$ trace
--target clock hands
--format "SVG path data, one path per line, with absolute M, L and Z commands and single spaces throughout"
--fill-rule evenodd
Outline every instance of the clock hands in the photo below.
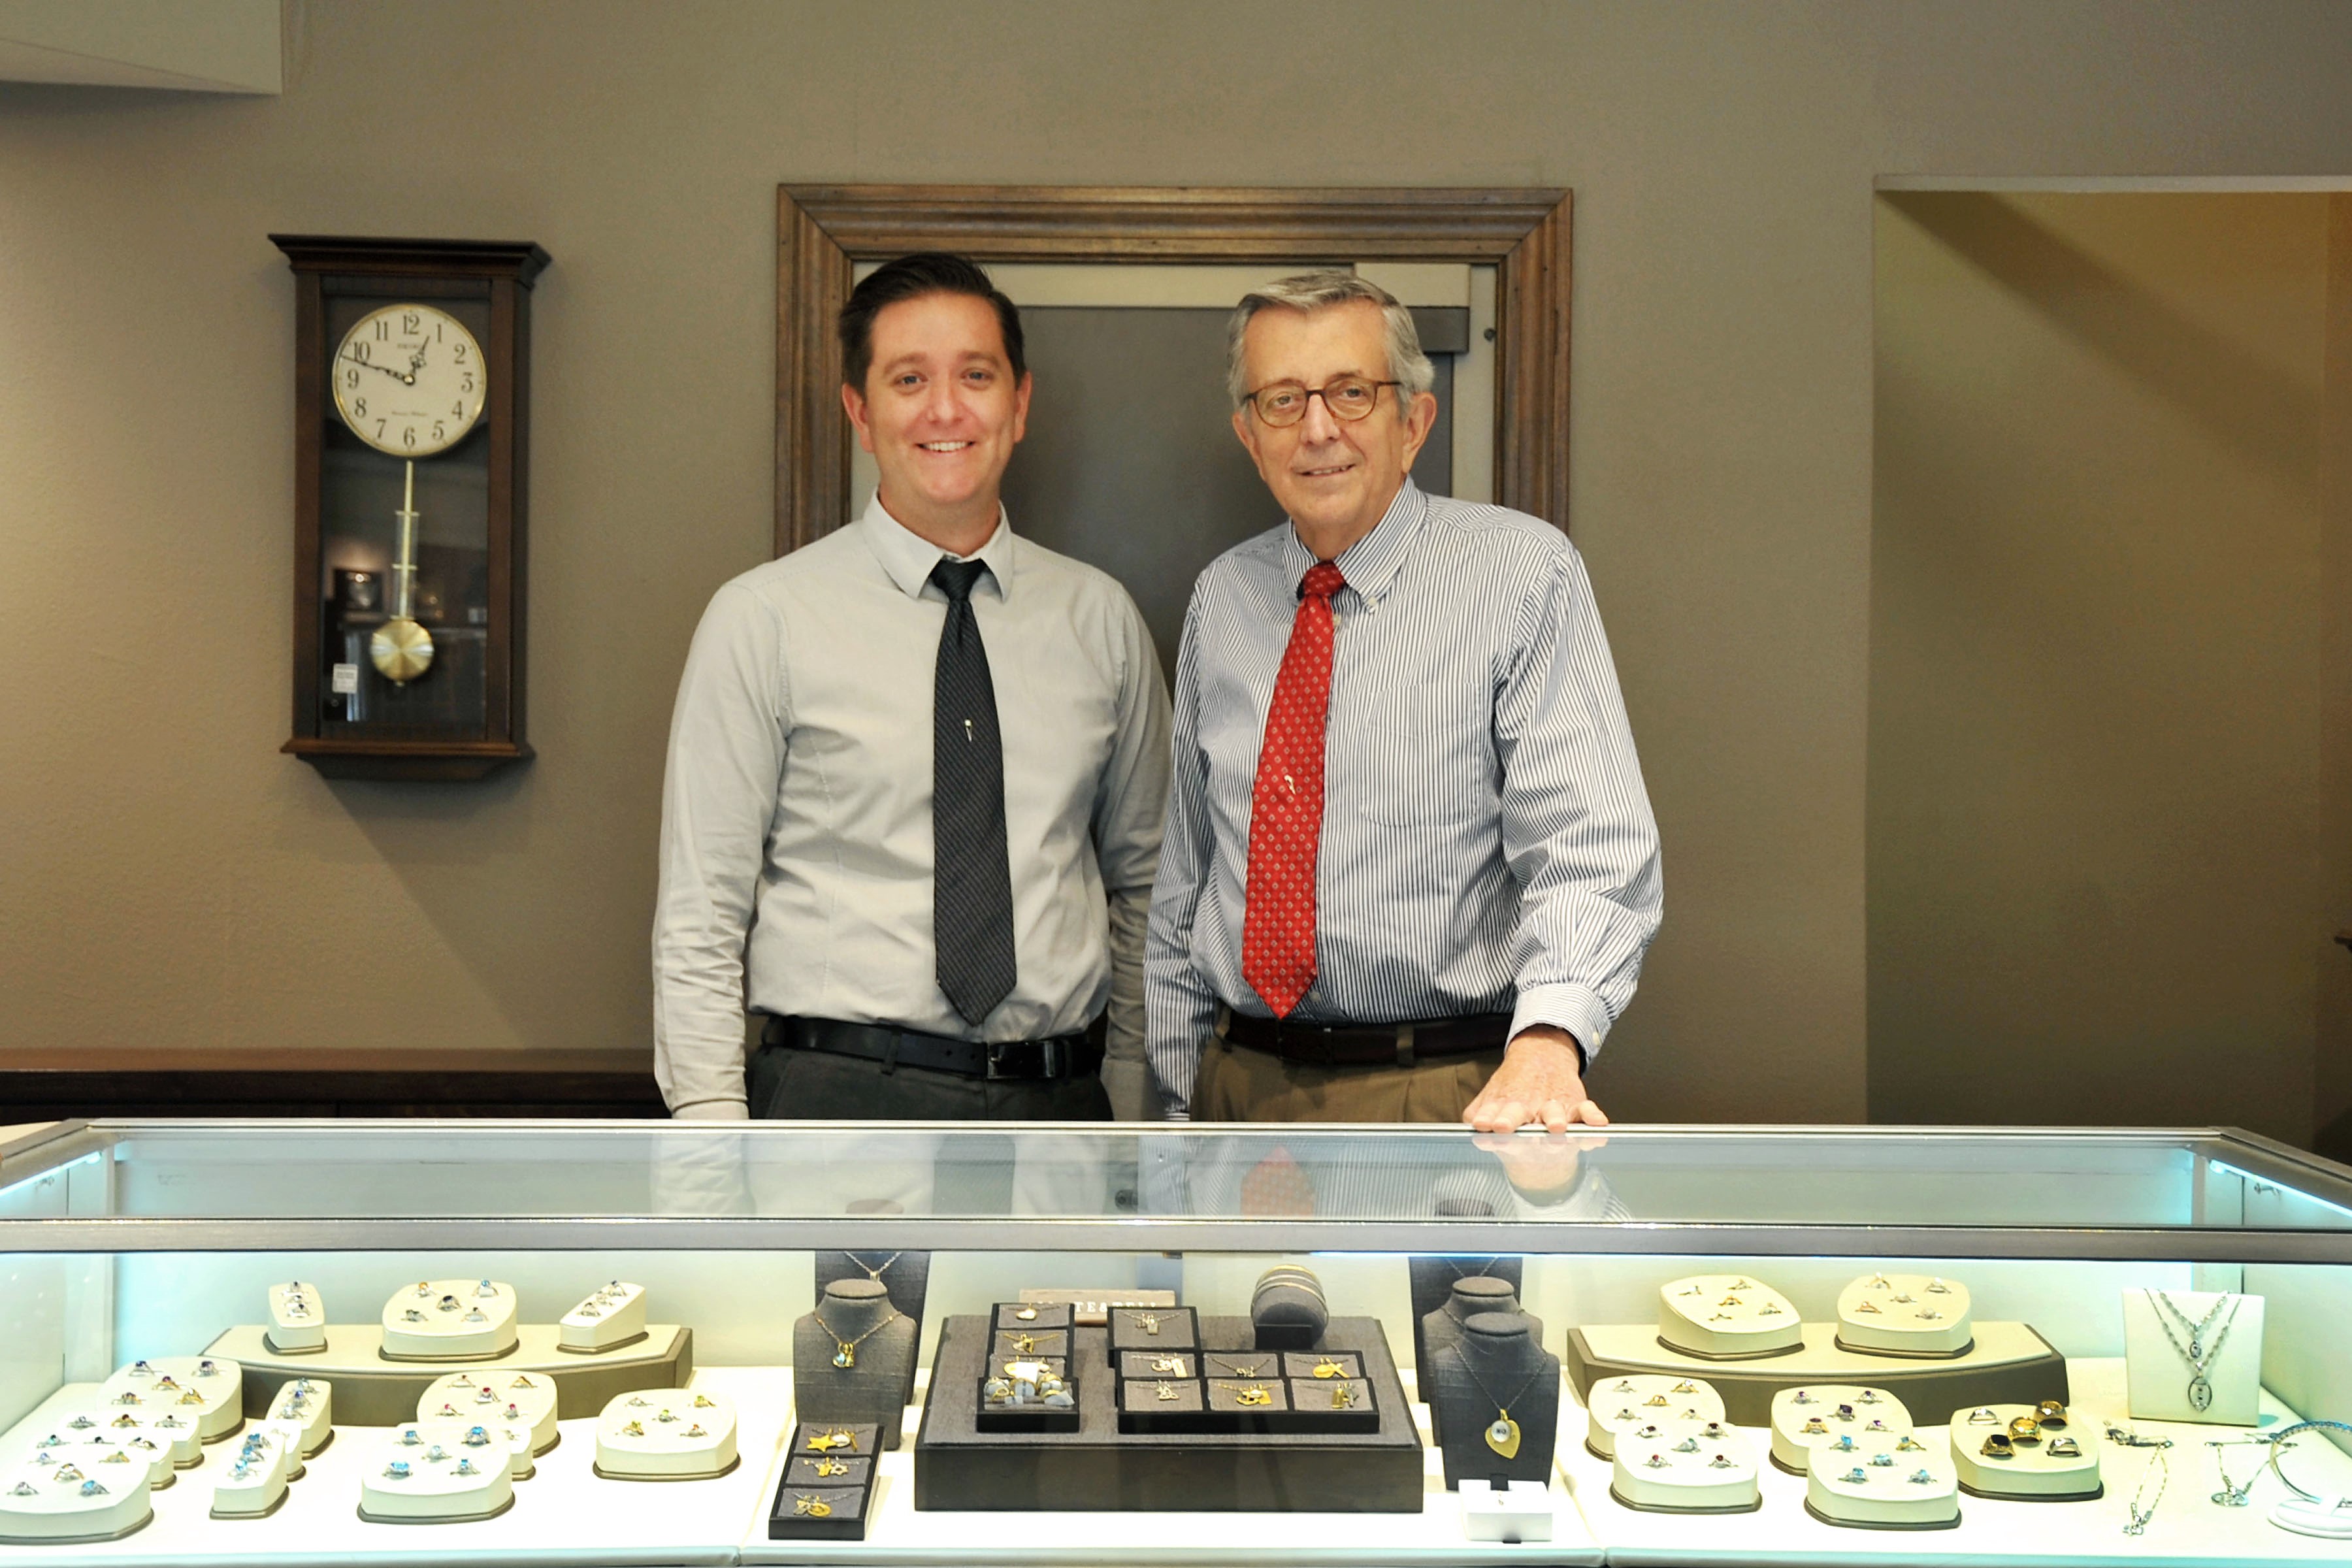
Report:
M 416 363 L 412 362 L 412 372 L 404 373 L 386 365 L 379 364 L 368 360 L 360 359 L 354 356 L 347 356 L 347 363 L 376 370 L 407 384 L 414 386 L 415 380 L 414 371 Z

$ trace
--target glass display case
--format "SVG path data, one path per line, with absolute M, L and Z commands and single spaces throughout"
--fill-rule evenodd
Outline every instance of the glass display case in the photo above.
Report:
M 121 1563 L 321 1560 L 619 1563 L 1426 1562 L 2342 1562 L 2351 1544 L 2352 1333 L 2352 1171 L 2237 1131 L 1628 1128 L 1571 1139 L 1475 1137 L 1454 1128 L 153 1121 L 65 1123 L 0 1143 L 0 1562 Z

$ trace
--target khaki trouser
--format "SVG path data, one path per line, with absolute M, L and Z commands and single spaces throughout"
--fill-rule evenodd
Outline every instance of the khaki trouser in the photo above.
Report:
M 1503 1060 L 1503 1049 L 1404 1067 L 1378 1065 L 1327 1068 L 1290 1062 L 1273 1055 L 1213 1038 L 1204 1046 L 1190 1110 L 1195 1121 L 1456 1122 Z

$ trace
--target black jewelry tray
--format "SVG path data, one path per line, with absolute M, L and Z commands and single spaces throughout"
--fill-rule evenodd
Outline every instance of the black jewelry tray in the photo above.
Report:
M 915 1508 L 955 1511 L 1088 1511 L 1420 1512 L 1423 1496 L 1422 1447 L 1385 1335 L 1376 1318 L 1334 1318 L 1319 1348 L 1358 1354 L 1372 1395 L 1370 1427 L 1357 1431 L 1242 1430 L 1226 1415 L 1223 1430 L 1170 1431 L 1150 1416 L 1150 1430 L 1123 1432 L 1107 1330 L 1076 1328 L 1068 1369 L 1078 1395 L 1078 1430 L 1067 1432 L 999 1433 L 981 1430 L 976 1406 L 991 1320 L 974 1315 L 943 1321 L 915 1451 Z M 1253 1337 L 1249 1319 L 1201 1319 L 1199 1340 L 1246 1354 Z

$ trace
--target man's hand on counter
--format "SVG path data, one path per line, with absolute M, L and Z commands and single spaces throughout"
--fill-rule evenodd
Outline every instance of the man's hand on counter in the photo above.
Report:
M 1586 1094 L 1580 1068 L 1580 1058 L 1575 1043 L 1564 1030 L 1549 1026 L 1534 1026 L 1512 1039 L 1504 1061 L 1464 1113 L 1463 1121 L 1483 1132 L 1509 1132 L 1537 1122 L 1556 1134 L 1573 1125 L 1608 1126 L 1608 1116 Z

